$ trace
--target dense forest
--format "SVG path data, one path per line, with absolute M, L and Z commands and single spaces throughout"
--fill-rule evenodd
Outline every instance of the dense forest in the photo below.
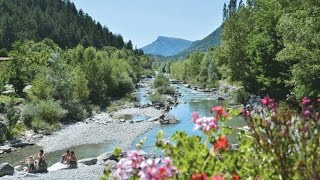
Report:
M 81 44 L 85 47 L 93 46 L 99 49 L 105 46 L 110 46 L 122 49 L 120 48 L 134 49 L 131 41 L 125 43 L 121 35 L 110 32 L 108 28 L 95 21 L 86 13 L 81 10 L 78 11 L 73 3 L 68 0 L 5 0 L 0 0 L 0 49 L 12 50 L 12 44 L 16 41 L 25 41 L 27 40 L 40 41 L 46 38 L 52 39 L 56 43 L 62 48 L 71 48 Z M 141 54 L 144 52 L 136 49 L 135 52 Z
M 235 0 L 231 0 L 229 4 L 225 4 L 223 14 L 223 24 L 222 41 L 220 46 L 210 50 L 205 54 L 196 52 L 187 57 L 185 61 L 180 61 L 173 63 L 166 63 L 172 74 L 176 78 L 187 80 L 192 83 L 199 83 L 209 87 L 213 83 L 212 80 L 224 79 L 242 84 L 247 92 L 258 95 L 268 95 L 280 99 L 294 100 L 306 96 L 314 98 L 320 96 L 320 6 L 319 1 L 311 0 L 302 1 L 294 0 L 289 2 L 280 0 L 249 0 L 245 3 Z

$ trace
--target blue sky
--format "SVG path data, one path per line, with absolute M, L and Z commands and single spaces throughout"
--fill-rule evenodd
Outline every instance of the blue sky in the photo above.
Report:
M 191 40 L 198 40 L 205 37 L 216 29 L 222 23 L 222 15 L 223 3 L 228 1 L 226 0 L 72 0 L 78 9 L 82 9 L 94 19 L 102 24 L 107 26 L 112 32 L 123 35 L 125 41 L 132 40 L 133 44 L 139 48 L 151 43 L 159 36 L 165 36 L 181 38 Z

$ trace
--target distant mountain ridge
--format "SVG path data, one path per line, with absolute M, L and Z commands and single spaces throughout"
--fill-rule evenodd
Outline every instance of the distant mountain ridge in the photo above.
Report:
M 184 57 L 196 50 L 202 51 L 203 52 L 207 51 L 210 47 L 218 46 L 220 44 L 221 40 L 222 26 L 219 26 L 219 27 L 206 37 L 204 39 L 196 41 L 193 42 L 191 46 L 173 57 L 174 58 L 179 58 Z
M 148 45 L 142 48 L 141 48 L 144 52 L 145 54 L 158 55 L 166 57 L 176 55 L 183 51 L 187 49 L 191 46 L 193 42 L 185 39 L 171 37 L 159 36 L 155 41 Z

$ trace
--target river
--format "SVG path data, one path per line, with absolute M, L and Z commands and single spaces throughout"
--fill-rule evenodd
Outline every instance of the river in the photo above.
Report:
M 179 99 L 180 103 L 169 111 L 169 113 L 175 116 L 181 122 L 178 124 L 168 125 L 164 125 L 155 128 L 141 136 L 134 141 L 132 145 L 132 149 L 134 149 L 137 143 L 142 139 L 146 138 L 143 150 L 147 152 L 156 152 L 154 145 L 156 141 L 156 135 L 161 129 L 164 133 L 164 137 L 167 139 L 177 131 L 184 131 L 191 135 L 196 135 L 203 136 L 203 134 L 199 131 L 194 130 L 194 124 L 191 120 L 191 114 L 194 112 L 199 112 L 201 116 L 212 116 L 209 110 L 212 106 L 221 105 L 228 108 L 228 101 L 219 101 L 217 96 L 213 95 L 210 93 L 196 91 L 192 89 L 186 87 L 182 85 L 173 85 L 182 95 Z M 240 117 L 236 117 L 227 123 L 228 126 L 235 127 L 242 127 L 246 125 L 245 121 Z M 147 91 L 143 88 L 138 92 L 138 97 L 140 104 L 149 103 L 148 99 L 143 95 Z M 230 136 L 230 143 L 236 143 L 236 129 Z

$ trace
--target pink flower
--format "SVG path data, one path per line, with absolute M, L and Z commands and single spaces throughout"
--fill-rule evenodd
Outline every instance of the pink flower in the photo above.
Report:
M 171 164 L 171 159 L 167 157 L 163 159 L 157 158 L 153 160 L 154 159 L 148 159 L 147 161 L 143 161 L 141 164 L 141 170 L 139 173 L 140 179 L 143 180 L 162 180 L 169 179 L 175 175 L 177 170 L 177 168 Z
M 274 100 L 266 96 L 267 97 L 265 97 L 262 99 L 260 101 L 263 106 L 266 106 L 273 111 L 276 111 L 277 107 L 277 105 Z
M 222 176 L 218 175 L 217 176 L 213 176 L 211 180 L 224 180 L 224 178 Z
M 216 118 L 219 119 L 223 116 L 223 117 L 227 117 L 230 115 L 226 112 L 225 112 L 222 106 L 213 106 L 215 107 L 211 107 L 210 112 L 212 112 L 210 113 L 215 112 Z
M 245 118 L 251 117 L 250 116 L 250 112 L 245 108 L 243 108 L 241 112 L 242 116 Z
M 302 116 L 304 118 L 310 118 L 312 114 L 310 110 L 308 109 L 307 109 L 303 111 Z
M 192 115 L 192 121 L 195 122 L 196 122 L 196 120 L 200 118 L 200 116 L 198 112 L 193 112 Z
M 263 106 L 268 106 L 270 98 L 266 96 L 267 97 L 265 97 L 262 99 L 260 101 Z
M 131 167 L 132 163 L 132 162 L 124 158 L 122 158 L 117 164 L 117 168 L 115 172 L 114 171 L 113 176 L 120 180 L 124 180 L 129 179 L 133 170 L 132 165 Z
M 216 118 L 214 117 L 201 117 L 203 118 L 198 118 L 195 122 L 195 129 L 197 130 L 201 130 L 205 132 L 205 133 L 209 133 L 212 130 L 217 130 L 218 128 L 218 123 Z
M 144 159 L 144 157 L 139 155 L 138 152 L 139 151 L 131 151 L 127 153 L 127 160 L 131 161 L 132 168 L 134 169 L 138 169 L 140 165 L 140 164 Z
M 307 106 L 311 101 L 312 100 L 306 97 L 303 97 L 302 100 L 302 104 L 303 106 Z

